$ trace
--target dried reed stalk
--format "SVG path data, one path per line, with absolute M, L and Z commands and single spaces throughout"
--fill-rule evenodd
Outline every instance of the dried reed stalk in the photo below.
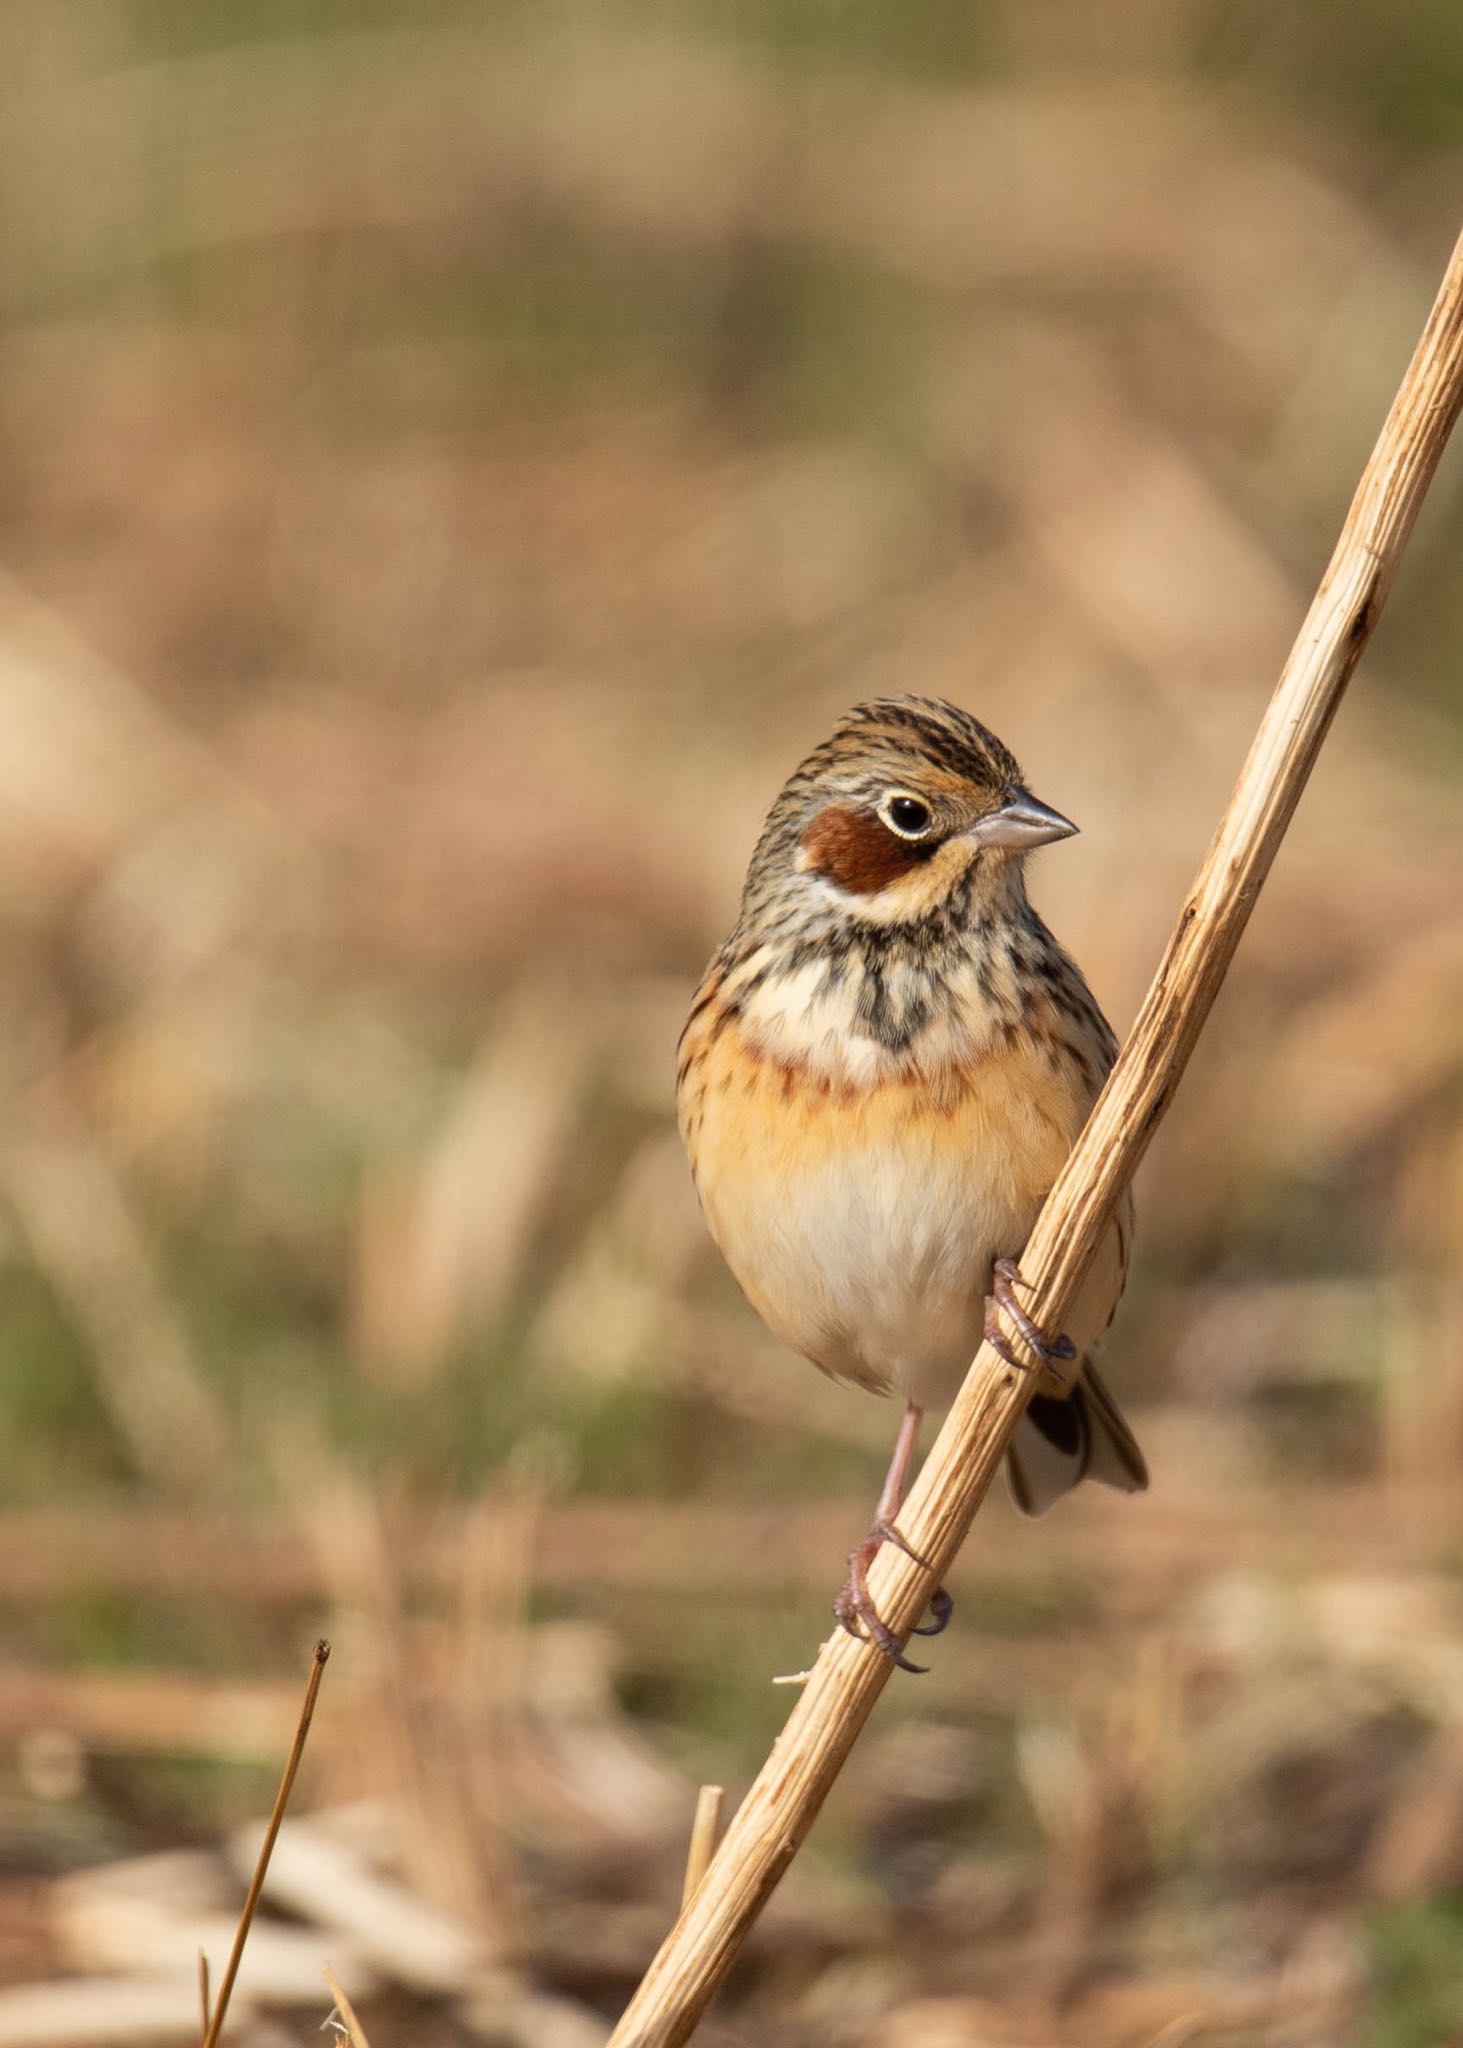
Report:
M 1423 334 L 1358 488 L 1344 528 L 1145 1002 L 1089 1123 L 1045 1204 L 1022 1258 L 1035 1321 L 1056 1330 L 1182 1075 L 1354 667 L 1375 624 L 1463 398 L 1463 242 L 1459 240 Z M 796 1706 L 697 1889 L 647 1972 L 610 2041 L 609 2048 L 672 2048 L 687 2040 L 810 1826 L 893 1667 L 876 1651 L 839 1630 L 825 1643 Z M 981 1347 L 901 1516 L 902 1529 L 926 1566 L 885 1545 L 870 1576 L 880 1612 L 902 1633 L 915 1621 L 962 1543 L 1031 1392 L 1033 1376 L 1012 1370 L 988 1344 Z

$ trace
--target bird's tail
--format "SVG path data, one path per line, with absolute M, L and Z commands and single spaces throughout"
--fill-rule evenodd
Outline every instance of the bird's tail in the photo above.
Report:
M 1060 1496 L 1088 1477 L 1127 1492 L 1141 1492 L 1148 1486 L 1148 1472 L 1141 1450 L 1093 1364 L 1085 1362 L 1068 1391 L 1060 1395 L 1035 1394 L 1028 1405 L 1007 1453 L 1008 1484 L 1016 1505 L 1025 1515 L 1042 1515 Z

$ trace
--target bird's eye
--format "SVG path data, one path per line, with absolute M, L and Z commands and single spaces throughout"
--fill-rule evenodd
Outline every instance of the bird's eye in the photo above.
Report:
M 894 794 L 885 799 L 880 808 L 880 814 L 884 822 L 899 836 L 912 839 L 922 838 L 931 826 L 931 809 L 922 799 L 906 794 Z

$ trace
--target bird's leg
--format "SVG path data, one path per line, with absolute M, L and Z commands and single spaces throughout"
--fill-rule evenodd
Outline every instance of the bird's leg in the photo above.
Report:
M 993 1271 L 993 1287 L 985 1302 L 984 1336 L 1007 1362 L 1023 1372 L 1039 1369 L 1059 1384 L 1065 1384 L 1065 1375 L 1056 1370 L 1054 1360 L 1072 1360 L 1077 1354 L 1071 1339 L 1063 1333 L 1049 1341 L 1021 1306 L 1014 1292 L 1016 1286 L 1028 1286 L 1014 1260 L 1003 1258 L 996 1260 Z M 1040 1361 L 1040 1368 L 1033 1368 L 1027 1360 L 1017 1355 L 1002 1327 L 998 1311 L 1004 1311 L 1024 1341 Z
M 834 1616 L 849 1633 L 870 1639 L 884 1655 L 906 1672 L 923 1673 L 926 1669 L 905 1658 L 898 1640 L 874 1608 L 867 1581 L 867 1570 L 882 1543 L 890 1542 L 921 1565 L 926 1564 L 895 1526 L 895 1518 L 904 1501 L 912 1456 L 923 1411 L 916 1403 L 907 1402 L 869 1535 L 849 1554 L 849 1576 L 834 1605 Z M 931 1623 L 912 1632 L 927 1635 L 940 1634 L 951 1618 L 954 1603 L 943 1587 L 937 1588 L 930 1600 Z

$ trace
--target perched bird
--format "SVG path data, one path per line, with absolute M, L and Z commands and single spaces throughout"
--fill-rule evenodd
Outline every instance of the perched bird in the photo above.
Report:
M 769 813 L 749 865 L 738 922 L 704 973 L 680 1040 L 677 1095 L 680 1126 L 708 1227 L 744 1292 L 774 1333 L 830 1375 L 906 1402 L 892 1461 L 869 1536 L 854 1551 L 835 1615 L 909 1670 L 898 1639 L 874 1610 L 865 1574 L 881 1541 L 907 1547 L 895 1526 L 923 1410 L 950 1401 L 985 1334 L 1013 1364 L 1043 1373 L 1007 1455 L 1016 1504 L 1034 1515 L 1086 1476 L 1134 1492 L 1148 1484 L 1143 1456 L 1087 1355 L 1110 1321 L 1124 1285 L 1133 1226 L 1126 1203 L 1069 1314 L 1071 1335 L 1048 1342 L 1019 1305 L 1016 1259 L 1112 1065 L 1116 1042 L 1080 971 L 1027 902 L 1027 852 L 1078 829 L 1031 795 L 1009 750 L 969 713 L 947 702 L 907 696 L 859 704 L 794 772 Z M 930 1635 L 946 1625 L 951 1604 L 942 1590 L 931 1603 Z M 1001 1316 L 1030 1349 L 1019 1356 Z

